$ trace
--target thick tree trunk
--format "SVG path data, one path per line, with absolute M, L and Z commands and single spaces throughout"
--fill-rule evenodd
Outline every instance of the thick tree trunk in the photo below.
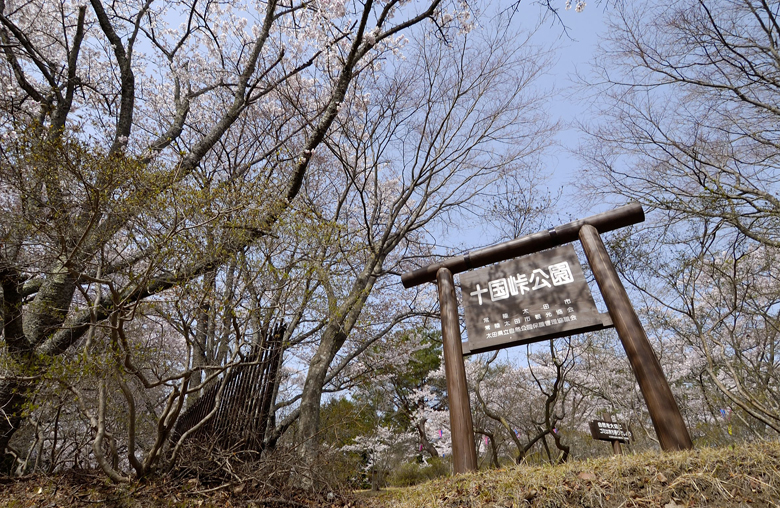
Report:
M 4 339 L 14 347 L 8 347 L 9 367 L 3 374 L 6 379 L 0 380 L 0 453 L 7 454 L 10 439 L 22 423 L 23 410 L 31 392 L 38 383 L 33 379 L 44 368 L 36 358 L 35 351 L 60 329 L 67 313 L 76 287 L 76 280 L 68 269 L 58 264 L 51 270 L 51 274 L 41 286 L 32 302 L 27 305 L 24 314 L 8 312 L 8 302 L 3 302 L 6 320 L 10 315 L 15 323 L 4 322 Z M 18 296 L 18 286 L 13 288 L 9 281 L 10 275 L 5 275 L 3 282 L 3 297 Z M 6 454 L 4 464 L 10 459 Z M 17 320 L 23 321 L 21 327 Z
M 302 441 L 301 446 L 301 456 L 307 466 L 315 464 L 317 458 L 319 443 L 320 406 L 322 391 L 329 366 L 335 353 L 337 338 L 331 329 L 336 327 L 329 327 L 324 334 L 317 352 L 311 361 L 303 390 L 301 401 L 299 423 L 299 434 Z M 313 483 L 305 486 L 311 487 Z
M 354 282 L 349 295 L 341 305 L 331 309 L 331 320 L 323 333 L 321 341 L 316 353 L 310 363 L 301 398 L 299 425 L 299 436 L 301 440 L 300 454 L 305 465 L 310 467 L 316 464 L 319 448 L 320 406 L 322 393 L 330 365 L 355 325 L 377 278 L 376 272 L 380 269 L 384 255 L 380 259 L 371 260 Z M 303 479 L 304 487 L 310 488 L 314 486 L 314 479 L 308 476 Z
M 0 407 L 2 407 L 2 412 L 0 415 L 0 453 L 4 454 L 0 462 L 0 474 L 12 475 L 15 461 L 13 456 L 7 452 L 9 441 L 22 422 L 22 413 L 24 406 L 28 401 L 29 383 L 23 383 L 12 380 L 4 380 L 0 382 Z
M 371 470 L 371 490 L 376 492 L 380 490 L 382 474 L 376 467 Z
M 419 436 L 420 436 L 422 446 L 425 451 L 432 457 L 439 457 L 438 452 L 435 447 L 427 437 L 426 426 L 426 420 L 422 420 L 422 421 L 416 424 L 415 426 Z

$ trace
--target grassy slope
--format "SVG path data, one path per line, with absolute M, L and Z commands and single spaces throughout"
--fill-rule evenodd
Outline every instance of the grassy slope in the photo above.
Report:
M 690 452 L 662 453 L 651 452 L 638 455 L 611 457 L 583 462 L 573 462 L 560 466 L 518 466 L 506 469 L 485 471 L 438 480 L 407 489 L 389 491 L 380 496 L 365 500 L 365 504 L 372 507 L 402 508 L 433 507 L 514 507 L 523 506 L 546 507 L 607 507 L 742 506 L 780 506 L 780 443 L 766 443 L 735 448 L 703 449 Z
M 433 481 L 416 487 L 383 491 L 379 496 L 327 496 L 302 492 L 290 484 L 280 489 L 267 486 L 266 478 L 256 478 L 214 486 L 201 484 L 197 481 L 172 480 L 164 477 L 126 485 L 113 485 L 97 472 L 75 471 L 49 476 L 37 475 L 18 479 L 0 478 L 0 507 L 22 508 L 48 506 L 88 507 L 101 506 L 122 508 L 241 507 L 414 508 L 419 507 L 476 508 L 541 507 L 648 507 L 705 506 L 709 507 L 740 506 L 780 506 L 780 442 L 733 448 L 711 449 L 674 453 L 651 453 L 540 467 L 520 466 L 499 470 L 490 470 Z

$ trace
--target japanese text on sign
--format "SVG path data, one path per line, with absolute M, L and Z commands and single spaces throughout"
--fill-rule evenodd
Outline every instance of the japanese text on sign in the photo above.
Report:
M 476 291 L 469 293 L 472 297 L 477 296 L 479 305 L 483 304 L 482 294 L 489 292 L 491 301 L 503 300 L 512 296 L 523 295 L 527 292 L 571 283 L 575 281 L 567 261 L 548 266 L 548 272 L 540 268 L 534 269 L 528 276 L 521 274 L 489 281 L 487 289 L 481 288 L 480 284 L 476 284 Z
M 625 424 L 602 421 L 591 421 L 589 425 L 590 427 L 592 437 L 599 440 L 620 441 L 627 442 L 631 440 L 632 435 Z
M 473 350 L 504 344 L 509 344 L 539 340 L 546 336 L 560 336 L 566 332 L 593 328 L 601 323 L 591 294 L 575 252 L 571 244 L 507 261 L 462 274 L 460 280 L 464 304 L 469 346 Z

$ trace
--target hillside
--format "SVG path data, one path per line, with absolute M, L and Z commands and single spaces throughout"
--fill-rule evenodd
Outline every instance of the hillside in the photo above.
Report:
M 443 507 L 449 508 L 482 507 L 611 507 L 628 506 L 643 507 L 708 506 L 780 506 L 780 442 L 734 448 L 703 449 L 690 452 L 656 453 L 611 457 L 583 462 L 574 461 L 561 466 L 520 466 L 499 470 L 489 470 L 435 481 L 407 489 L 387 491 L 365 501 L 370 507 L 404 508 Z
M 259 507 L 444 508 L 586 507 L 687 507 L 780 506 L 780 443 L 764 443 L 748 446 L 662 454 L 652 452 L 630 456 L 608 457 L 581 462 L 576 461 L 560 466 L 520 466 L 446 478 L 409 488 L 388 490 L 377 493 L 307 494 L 291 486 L 270 488 L 266 478 L 237 483 L 203 485 L 194 480 L 185 481 L 162 478 L 121 486 L 110 484 L 103 475 L 76 471 L 48 476 L 40 475 L 0 481 L 0 506 L 17 508 L 47 506 L 182 507 Z

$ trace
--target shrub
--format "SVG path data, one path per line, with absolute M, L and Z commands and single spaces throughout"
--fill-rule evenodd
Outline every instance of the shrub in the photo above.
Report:
M 388 479 L 388 483 L 393 486 L 404 487 L 415 485 L 427 481 L 449 475 L 451 471 L 451 466 L 449 460 L 437 457 L 428 459 L 427 464 L 423 463 L 411 462 L 403 463 L 392 471 Z

